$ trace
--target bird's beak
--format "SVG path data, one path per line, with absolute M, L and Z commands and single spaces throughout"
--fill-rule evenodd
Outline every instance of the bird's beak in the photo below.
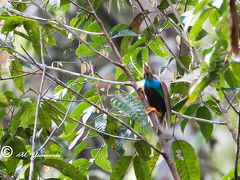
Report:
M 143 62 L 143 72 L 144 74 L 148 74 L 148 75 L 152 76 L 152 74 L 153 74 L 151 69 L 147 63 Z
M 144 62 L 143 61 L 143 66 L 144 74 L 146 72 L 148 67 L 150 67 Z

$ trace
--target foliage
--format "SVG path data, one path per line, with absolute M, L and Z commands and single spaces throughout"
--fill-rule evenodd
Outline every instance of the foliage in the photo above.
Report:
M 0 19 L 3 23 L 0 38 L 0 51 L 7 51 L 11 57 L 6 66 L 0 65 L 1 86 L 0 91 L 0 149 L 9 146 L 13 149 L 13 154 L 9 157 L 1 155 L 0 168 L 7 175 L 20 179 L 27 179 L 30 174 L 30 159 L 33 144 L 37 153 L 35 159 L 34 178 L 82 179 L 86 179 L 93 175 L 96 169 L 100 170 L 110 179 L 122 179 L 130 174 L 130 169 L 134 170 L 137 179 L 150 179 L 158 176 L 156 169 L 159 164 L 160 154 L 148 145 L 156 146 L 159 151 L 163 149 L 156 141 L 158 135 L 153 132 L 152 124 L 145 112 L 145 108 L 141 100 L 137 98 L 137 90 L 132 88 L 136 83 L 140 85 L 144 78 L 142 63 L 155 58 L 163 65 L 158 72 L 163 72 L 174 66 L 170 88 L 170 94 L 173 113 L 173 123 L 179 124 L 184 135 L 188 133 L 186 126 L 193 126 L 201 138 L 211 144 L 216 121 L 226 121 L 226 116 L 230 116 L 230 121 L 235 118 L 227 114 L 228 109 L 223 110 L 221 106 L 226 104 L 238 90 L 240 82 L 240 64 L 232 61 L 232 57 L 229 36 L 229 10 L 228 1 L 206 0 L 173 1 L 163 0 L 159 4 L 149 3 L 148 7 L 154 10 L 144 9 L 134 17 L 130 14 L 132 8 L 140 6 L 128 0 L 105 1 L 99 0 L 90 0 L 93 10 L 86 1 L 80 0 L 76 1 L 58 0 L 42 1 L 41 16 L 29 15 L 24 11 L 38 5 L 30 1 L 24 0 L 11 2 L 0 10 Z M 200 170 L 198 162 L 198 148 L 174 135 L 174 143 L 170 140 L 173 160 L 181 179 L 200 179 L 204 175 Z M 120 24 L 117 18 L 115 25 L 107 24 L 104 13 L 97 12 L 106 9 L 111 12 L 107 16 L 116 15 L 124 19 L 134 19 L 126 24 Z M 172 46 L 168 46 L 168 36 L 163 36 L 162 30 L 168 34 L 169 30 L 176 32 L 177 36 L 173 42 L 177 45 L 179 52 L 175 53 Z M 42 76 L 46 69 L 43 92 L 39 91 L 40 79 L 35 80 L 35 75 Z M 223 179 L 233 178 L 234 169 L 229 174 L 225 175 Z M 34 125 L 37 125 L 36 140 L 33 142 Z M 171 13 L 165 14 L 176 4 L 178 8 Z M 66 63 L 75 63 L 68 72 Z M 232 104 L 238 104 L 239 99 L 237 95 Z M 56 174 L 44 177 L 50 171 Z M 186 46 L 188 50 L 183 52 L 182 46 Z M 115 66 L 109 72 L 105 68 Z M 205 146 L 201 141 L 197 146 Z M 104 71 L 109 74 L 109 78 L 105 76 Z M 47 66 L 41 64 L 44 59 Z M 54 67 L 55 62 L 59 68 Z M 40 102 L 37 101 L 39 93 Z M 153 20 L 148 18 L 154 16 Z

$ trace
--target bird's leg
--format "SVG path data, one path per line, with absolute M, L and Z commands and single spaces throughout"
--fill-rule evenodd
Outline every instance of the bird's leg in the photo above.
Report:
M 151 112 L 155 112 L 158 116 L 158 117 L 162 117 L 162 113 L 157 110 L 157 109 L 153 107 L 149 107 L 148 106 L 146 114 L 147 112 L 148 116 Z
M 139 91 L 140 90 L 144 95 L 144 91 L 142 87 L 139 87 L 137 91 Z M 138 97 L 137 95 L 137 99 L 140 99 L 139 95 Z

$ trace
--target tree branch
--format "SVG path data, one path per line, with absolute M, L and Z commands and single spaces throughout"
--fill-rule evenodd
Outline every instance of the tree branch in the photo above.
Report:
M 46 66 L 46 69 L 53 70 L 63 73 L 73 76 L 79 77 L 83 77 L 91 80 L 100 82 L 108 84 L 117 85 L 132 86 L 131 82 L 121 82 L 108 80 L 94 77 L 83 74 L 70 71 L 63 69 L 58 68 L 49 66 Z M 42 64 L 40 64 L 38 63 L 39 66 L 43 67 Z
M 4 8 L 7 10 L 7 11 L 20 16 L 30 19 L 37 21 L 39 21 L 45 23 L 52 23 L 58 25 L 58 23 L 52 19 L 47 19 L 31 15 L 28 15 L 22 12 L 20 12 L 14 9 L 7 7 Z M 86 34 L 99 36 L 103 36 L 103 33 L 94 32 L 88 31 L 81 29 L 72 27 L 68 25 L 64 25 L 68 28 L 72 30 L 74 30 L 78 32 Z
M 239 87 L 237 91 L 229 102 L 228 106 L 226 107 L 226 111 L 228 111 L 231 106 L 231 105 L 234 101 L 240 92 L 240 88 Z
M 186 118 L 190 120 L 194 120 L 207 123 L 211 124 L 226 125 L 226 123 L 224 122 L 212 121 L 200 118 L 194 117 L 189 116 L 178 112 L 173 110 L 172 109 L 172 113 L 175 114 L 184 118 Z
M 226 125 L 232 136 L 235 142 L 236 142 L 237 138 L 237 134 L 231 123 L 227 113 L 227 111 L 224 107 L 221 101 L 217 98 L 213 96 L 211 97 L 215 100 L 219 107 L 223 115 Z
M 37 106 L 35 116 L 34 127 L 33 131 L 32 146 L 32 150 L 30 162 L 29 179 L 30 180 L 34 179 L 33 178 L 34 169 L 35 151 L 36 136 L 37 130 L 38 118 L 40 106 L 40 102 L 42 97 L 43 86 L 46 72 L 46 68 L 44 67 L 43 66 L 43 71 L 40 85 L 39 90 L 37 102 Z M 40 25 L 39 28 L 40 34 L 40 38 L 41 56 L 41 60 L 43 65 L 45 64 L 43 56 L 43 43 L 42 30 Z

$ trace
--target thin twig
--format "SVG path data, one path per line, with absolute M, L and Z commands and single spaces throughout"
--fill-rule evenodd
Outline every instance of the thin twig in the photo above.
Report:
M 39 111 L 40 107 L 40 103 L 42 95 L 44 81 L 46 72 L 46 68 L 44 67 L 43 66 L 43 71 L 40 85 L 39 90 L 37 102 L 37 106 L 35 116 L 34 127 L 33 131 L 32 146 L 32 152 L 30 162 L 29 179 L 30 180 L 34 179 L 33 178 L 34 169 L 35 151 L 37 129 L 38 119 Z M 43 65 L 45 64 L 43 56 L 43 44 L 42 33 L 41 26 L 39 26 L 40 36 L 41 55 L 41 60 Z
M 235 142 L 237 139 L 237 134 L 235 130 L 232 125 L 232 123 L 231 123 L 226 110 L 223 105 L 221 101 L 217 98 L 213 96 L 212 97 L 218 105 L 221 111 L 227 127 L 231 134 Z
M 25 14 L 26 13 L 20 12 L 18 11 L 9 7 L 5 7 L 5 8 L 7 11 L 20 16 L 30 19 L 43 22 L 46 23 L 52 23 L 57 25 L 58 23 L 52 19 L 41 18 L 41 17 Z M 72 30 L 82 33 L 86 34 L 99 36 L 103 36 L 103 33 L 95 32 L 88 31 L 81 29 L 72 27 L 68 25 L 64 25 L 67 27 Z M 57 28 L 60 28 L 58 27 L 54 26 Z
M 85 8 L 81 6 L 75 2 L 71 0 L 67 0 L 70 2 L 80 9 L 88 13 L 89 14 L 93 14 L 93 12 L 88 10 Z
M 108 84 L 118 85 L 131 86 L 132 86 L 131 82 L 121 82 L 108 80 L 94 77 L 83 74 L 70 71 L 63 69 L 58 68 L 50 66 L 46 66 L 46 69 L 53 70 L 63 73 L 73 76 L 86 78 L 91 80 L 100 82 Z M 43 65 L 38 63 L 38 65 L 42 67 L 42 66 Z
M 224 96 L 226 99 L 228 103 L 238 115 L 239 112 L 237 110 L 230 101 L 227 96 L 225 92 L 221 89 L 224 95 Z
M 240 92 L 240 88 L 238 88 L 237 92 L 236 92 L 230 101 L 230 102 L 226 108 L 226 111 L 228 111 L 231 106 L 231 105 L 234 101 Z
M 189 116 L 178 112 L 173 110 L 172 109 L 172 113 L 175 114 L 184 118 L 186 118 L 190 120 L 194 120 L 207 123 L 211 124 L 226 125 L 226 123 L 224 122 L 212 121 L 200 118 L 194 117 Z
M 22 77 L 34 74 L 40 70 L 37 70 L 37 71 L 26 73 L 21 75 L 13 76 L 6 78 L 4 78 L 0 77 L 0 80 L 9 80 Z
M 31 1 L 9 1 L 7 2 L 11 3 L 24 4 L 31 4 Z

